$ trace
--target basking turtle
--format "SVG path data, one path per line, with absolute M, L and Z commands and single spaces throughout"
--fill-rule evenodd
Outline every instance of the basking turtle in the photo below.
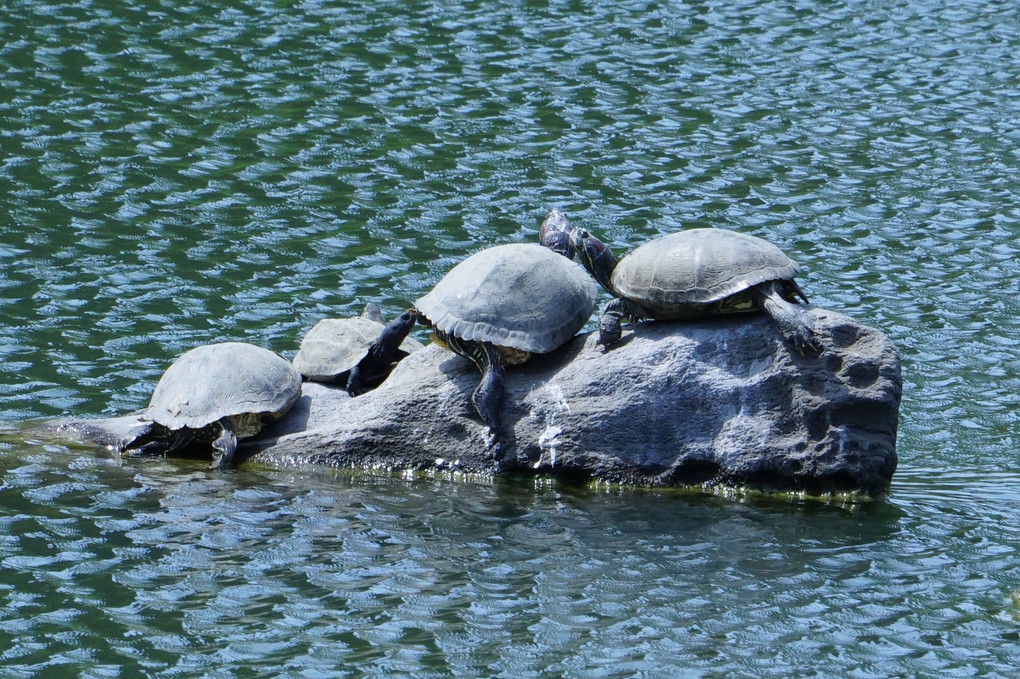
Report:
M 301 376 L 288 361 L 271 351 L 247 343 L 227 342 L 196 347 L 182 354 L 165 372 L 155 387 L 148 407 L 139 418 L 150 425 L 137 437 L 122 446 L 122 451 L 132 454 L 169 453 L 187 448 L 211 448 L 215 466 L 225 467 L 233 461 L 238 439 L 254 436 L 263 426 L 285 414 L 300 396 Z
M 378 306 L 368 302 L 361 317 L 338 319 L 322 319 L 302 339 L 299 350 L 293 361 L 294 367 L 308 380 L 345 385 L 349 372 L 363 357 L 384 328 L 385 322 Z M 400 345 L 395 353 L 395 360 L 399 361 L 410 353 L 422 348 L 422 344 L 413 338 L 407 337 Z M 368 377 L 368 386 L 376 386 L 389 374 L 393 364 L 382 366 L 381 374 Z
M 505 367 L 523 362 L 533 353 L 551 352 L 567 342 L 587 321 L 595 305 L 597 288 L 581 268 L 541 246 L 530 244 L 510 244 L 490 248 L 477 252 L 458 264 L 410 309 L 389 324 L 363 360 L 352 370 L 348 385 L 349 394 L 357 395 L 366 391 L 363 376 L 373 374 L 391 362 L 394 350 L 416 322 L 431 326 L 438 342 L 475 363 L 483 375 L 471 398 L 474 407 L 495 438 L 501 428 L 502 380 Z
M 540 227 L 540 242 L 549 249 L 570 259 L 574 259 L 576 252 L 571 243 L 571 234 L 573 230 L 564 212 L 556 208 L 552 208 Z
M 576 254 L 586 269 L 615 299 L 604 308 L 599 324 L 599 343 L 608 347 L 620 340 L 622 319 L 683 320 L 725 314 L 761 310 L 770 316 L 784 338 L 800 353 L 819 351 L 812 320 L 796 300 L 808 300 L 794 280 L 801 268 L 776 246 L 757 237 L 716 228 L 691 229 L 656 238 L 638 247 L 618 262 L 607 245 L 583 229 L 571 227 L 561 211 L 553 210 L 542 225 L 541 240 L 544 245 L 569 258 Z

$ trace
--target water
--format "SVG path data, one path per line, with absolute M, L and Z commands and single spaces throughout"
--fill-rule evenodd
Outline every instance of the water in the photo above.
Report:
M 0 438 L 0 676 L 544 676 L 850 676 L 1013 676 L 1020 661 L 1018 394 L 1020 67 L 1020 7 L 992 0 L 957 3 L 848 1 L 324 3 L 121 1 L 40 2 L 12 0 L 0 14 L 0 427 L 63 414 L 115 414 L 141 407 L 168 361 L 196 343 L 243 338 L 292 356 L 301 334 L 322 317 L 355 314 L 371 300 L 392 316 L 466 253 L 493 243 L 533 240 L 546 209 L 555 204 L 622 250 L 669 229 L 714 225 L 767 237 L 807 268 L 802 284 L 813 301 L 885 330 L 903 353 L 904 389 L 897 470 L 889 500 L 861 505 L 676 492 L 581 490 L 540 482 L 401 477 L 245 468 L 220 475 L 185 461 L 120 461 L 102 452 Z

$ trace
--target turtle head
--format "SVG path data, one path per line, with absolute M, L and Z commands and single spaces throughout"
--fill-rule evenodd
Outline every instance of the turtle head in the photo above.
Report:
M 385 326 L 377 340 L 369 347 L 364 357 L 352 368 L 347 380 L 347 391 L 352 397 L 360 395 L 370 390 L 382 382 L 388 375 L 399 358 L 400 345 L 411 331 L 419 318 L 417 310 L 413 308 L 404 312 Z
M 570 259 L 574 258 L 575 252 L 571 242 L 570 234 L 572 230 L 564 212 L 556 208 L 552 208 L 543 222 L 540 231 L 540 243 L 551 250 Z
M 617 264 L 617 260 L 608 246 L 584 229 L 572 229 L 570 233 L 570 244 L 579 257 L 581 263 L 603 288 L 611 294 L 616 295 L 611 282 L 612 274 Z

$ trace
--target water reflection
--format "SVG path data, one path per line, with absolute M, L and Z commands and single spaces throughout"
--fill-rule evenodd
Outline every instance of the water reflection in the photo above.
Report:
M 731 498 L 677 491 L 597 490 L 530 481 L 475 482 L 303 470 L 210 472 L 203 464 L 179 460 L 120 460 L 53 447 L 47 451 L 7 450 L 0 496 L 7 612 L 0 622 L 22 650 L 12 667 L 33 667 L 75 647 L 93 649 L 82 663 L 145 661 L 150 668 L 256 667 L 325 668 L 354 663 L 369 672 L 538 673 L 550 665 L 568 673 L 579 668 L 712 667 L 721 662 L 739 673 L 764 662 L 780 667 L 803 666 L 811 657 L 888 667 L 890 643 L 904 651 L 900 666 L 927 673 L 954 666 L 932 650 L 942 646 L 969 649 L 968 662 L 980 660 L 979 639 L 1003 638 L 1002 658 L 1017 652 L 1010 639 L 1009 592 L 1020 572 L 999 531 L 1009 509 L 988 512 L 989 498 L 966 498 L 976 479 L 908 479 L 892 501 L 848 504 L 763 496 Z M 986 480 L 990 490 L 1009 478 Z M 945 500 L 928 487 L 946 487 Z
M 744 502 L 680 493 L 602 492 L 510 481 L 488 484 L 323 474 L 315 471 L 214 473 L 181 461 L 130 462 L 71 456 L 64 470 L 39 454 L 10 469 L 4 477 L 4 534 L 9 537 L 2 564 L 9 575 L 7 621 L 19 620 L 21 644 L 53 635 L 47 658 L 67 633 L 104 657 L 144 657 L 151 667 L 270 666 L 275 654 L 318 668 L 340 659 L 382 671 L 445 667 L 455 673 L 509 665 L 526 674 L 557 658 L 585 656 L 590 663 L 627 661 L 634 637 L 655 645 L 673 637 L 677 627 L 697 631 L 707 649 L 742 626 L 728 612 L 735 603 L 775 611 L 822 605 L 830 578 L 844 579 L 849 572 L 867 580 L 868 557 L 897 534 L 900 515 L 882 502 L 850 509 L 811 502 L 795 505 L 767 499 Z M 42 652 L 21 659 L 22 666 L 42 661 Z M 29 615 L 56 610 L 25 626 Z M 605 648 L 616 648 L 612 658 L 598 656 Z

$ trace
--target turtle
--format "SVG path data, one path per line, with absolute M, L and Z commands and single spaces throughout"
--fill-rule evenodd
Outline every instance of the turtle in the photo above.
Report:
M 243 342 L 224 342 L 195 347 L 178 357 L 163 374 L 154 389 L 148 408 L 138 417 L 145 426 L 136 437 L 121 446 L 121 451 L 130 454 L 167 454 L 186 449 L 211 450 L 215 467 L 227 467 L 233 462 L 238 439 L 254 436 L 263 426 L 285 414 L 300 397 L 302 376 L 286 359 L 267 349 Z
M 347 390 L 353 396 L 365 393 L 364 376 L 375 374 L 381 366 L 391 362 L 394 350 L 416 323 L 431 326 L 436 342 L 473 362 L 481 372 L 481 380 L 470 398 L 475 410 L 489 429 L 493 447 L 498 443 L 504 394 L 502 384 L 505 367 L 522 363 L 531 355 L 551 352 L 563 345 L 585 325 L 595 307 L 598 289 L 581 267 L 539 245 L 518 243 L 495 246 L 474 253 L 456 265 L 425 295 L 388 325 L 366 356 L 352 371 Z
M 598 343 L 609 349 L 621 339 L 621 319 L 686 320 L 740 312 L 763 311 L 771 318 L 786 341 L 801 355 L 820 351 L 811 317 L 797 301 L 809 302 L 794 278 L 801 268 L 779 248 L 766 240 L 738 232 L 716 228 L 694 228 L 661 236 L 639 246 L 618 262 L 609 247 L 587 231 L 570 225 L 562 211 L 553 208 L 543 224 L 540 239 L 543 245 L 568 258 L 578 257 L 585 268 L 614 299 L 606 305 L 600 317 Z
M 385 322 L 379 306 L 373 303 L 367 303 L 362 316 L 353 318 L 329 318 L 318 321 L 302 339 L 299 351 L 291 362 L 306 380 L 345 385 L 350 371 L 364 355 L 383 329 Z M 395 359 L 400 360 L 412 352 L 423 348 L 423 344 L 408 336 L 400 345 L 395 353 Z M 374 387 L 383 380 L 392 369 L 392 365 L 386 365 L 380 374 L 369 377 L 368 384 Z

